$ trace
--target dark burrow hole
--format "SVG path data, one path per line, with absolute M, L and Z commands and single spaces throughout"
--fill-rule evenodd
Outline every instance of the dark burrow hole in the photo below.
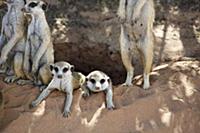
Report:
M 121 58 L 119 53 L 115 54 L 115 60 L 112 60 L 111 55 L 113 56 L 114 53 L 103 50 L 99 47 L 98 46 L 93 48 L 86 47 L 82 48 L 77 48 L 79 49 L 78 52 L 73 52 L 72 50 L 72 46 L 71 46 L 68 44 L 56 44 L 55 46 L 54 44 L 55 52 L 55 61 L 66 61 L 75 66 L 75 71 L 78 71 L 84 74 L 85 75 L 87 75 L 94 70 L 99 70 L 104 72 L 111 77 L 112 81 L 114 85 L 118 85 L 124 83 L 126 78 L 126 71 L 122 63 Z M 142 71 L 141 66 L 138 60 L 136 60 L 135 67 L 135 74 L 141 74 Z M 76 45 L 74 45 L 74 47 L 79 47 Z

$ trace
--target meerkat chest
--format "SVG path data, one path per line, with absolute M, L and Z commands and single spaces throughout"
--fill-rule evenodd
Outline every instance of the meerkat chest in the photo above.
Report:
M 11 38 L 14 33 L 14 30 L 15 27 L 14 23 L 16 23 L 12 21 L 14 21 L 14 16 L 10 16 L 9 12 L 8 14 L 5 15 L 3 19 L 4 27 L 4 32 L 8 40 Z
M 36 20 L 31 20 L 33 21 L 29 24 L 28 29 L 28 39 L 32 52 L 36 51 L 36 48 L 37 50 L 40 46 L 42 42 L 41 31 L 39 22 Z
M 60 81 L 59 79 L 58 90 L 65 92 L 70 91 L 68 90 L 72 89 L 72 85 L 73 87 L 72 82 L 72 81 L 68 79 L 61 79 Z

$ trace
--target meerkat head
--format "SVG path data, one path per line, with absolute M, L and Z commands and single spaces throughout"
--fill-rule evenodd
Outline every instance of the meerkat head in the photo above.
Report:
M 73 74 L 72 73 L 74 70 L 74 66 L 66 62 L 58 62 L 54 64 L 52 64 L 50 65 L 50 69 L 53 76 L 59 79 L 61 79 L 69 77 L 69 76 Z
M 26 13 L 30 14 L 37 15 L 44 13 L 44 11 L 48 10 L 47 9 L 47 5 L 48 6 L 46 2 L 34 0 L 31 0 L 27 2 L 25 6 L 22 10 L 23 11 Z
M 104 73 L 100 71 L 94 71 L 90 73 L 86 78 L 86 85 L 91 91 L 96 92 L 102 91 L 106 89 L 107 89 L 110 84 L 111 81 L 109 77 Z

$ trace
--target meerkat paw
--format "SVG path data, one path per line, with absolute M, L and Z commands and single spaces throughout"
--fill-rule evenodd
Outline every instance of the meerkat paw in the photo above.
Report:
M 150 84 L 148 83 L 144 84 L 146 83 L 143 84 L 143 89 L 146 90 L 150 88 Z
M 37 106 L 37 104 L 34 100 L 29 106 L 31 108 L 33 108 Z
M 126 83 L 126 82 L 121 85 L 123 86 L 133 86 L 133 84 L 131 83 Z
M 90 93 L 88 92 L 84 92 L 83 94 L 83 98 L 86 98 L 90 96 Z
M 68 110 L 65 110 L 63 113 L 63 117 L 69 117 L 71 114 L 72 113 Z
M 30 80 L 21 80 L 23 79 L 17 81 L 18 86 L 19 85 L 27 85 L 28 84 L 33 85 L 33 82 Z
M 112 110 L 116 108 L 115 107 L 113 104 L 108 104 L 107 107 L 108 110 Z
M 18 78 L 19 77 L 13 76 L 9 76 L 7 77 L 3 80 L 7 83 L 11 83 L 15 82 Z
M 39 86 L 39 90 L 42 91 L 48 86 L 45 85 L 41 85 L 43 86 Z

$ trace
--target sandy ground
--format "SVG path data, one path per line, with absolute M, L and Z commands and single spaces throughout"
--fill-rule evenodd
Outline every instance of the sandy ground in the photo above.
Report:
M 3 75 L 0 76 L 0 98 L 4 96 L 4 101 L 0 101 L 0 104 L 4 102 L 4 106 L 0 106 L 0 132 L 3 133 L 85 133 L 169 133 L 199 133 L 200 129 L 200 63 L 198 58 L 200 57 L 199 51 L 200 49 L 200 19 L 199 12 L 193 13 L 175 12 L 169 12 L 169 15 L 164 23 L 155 25 L 155 33 L 157 41 L 155 49 L 155 58 L 154 69 L 151 76 L 151 88 L 145 91 L 141 89 L 142 80 L 141 75 L 135 77 L 134 86 L 130 87 L 114 86 L 114 103 L 117 109 L 113 110 L 107 110 L 104 105 L 105 97 L 104 93 L 94 94 L 90 98 L 84 99 L 81 96 L 81 90 L 74 90 L 73 104 L 71 109 L 72 113 L 69 118 L 63 118 L 62 114 L 63 110 L 63 106 L 65 98 L 65 94 L 55 91 L 43 102 L 37 107 L 33 109 L 29 109 L 29 104 L 36 98 L 39 93 L 39 88 L 27 85 L 25 86 L 19 86 L 15 84 L 7 84 L 3 82 Z M 71 56 L 64 55 L 67 53 L 62 45 L 57 45 L 56 50 L 58 59 L 65 59 Z M 120 74 L 126 74 L 113 71 L 113 78 L 122 80 Z M 76 62 L 79 64 L 85 69 L 82 62 Z M 78 59 L 76 54 L 74 58 Z M 110 69 L 111 67 L 104 66 Z M 107 58 L 107 55 L 103 56 Z M 87 52 L 85 55 L 88 56 Z M 84 60 L 88 61 L 89 59 Z
M 65 95 L 60 92 L 54 92 L 43 102 L 36 109 L 29 109 L 29 104 L 39 93 L 38 87 L 26 86 L 8 85 L 2 82 L 0 83 L 0 87 L 4 93 L 5 101 L 4 109 L 0 112 L 1 122 L 0 128 L 2 133 L 42 133 L 46 132 L 51 133 L 62 133 L 66 132 L 75 133 L 103 133 L 150 133 L 198 133 L 200 128 L 200 95 L 199 90 L 200 82 L 200 61 L 179 61 L 161 65 L 155 68 L 151 79 L 152 86 L 151 86 L 150 90 L 145 91 L 140 88 L 141 80 L 140 76 L 138 76 L 134 83 L 140 86 L 127 87 L 117 86 L 114 87 L 114 102 L 116 106 L 116 110 L 106 110 L 104 103 L 104 99 L 105 97 L 103 93 L 95 94 L 85 100 L 81 96 L 81 90 L 74 91 L 74 96 L 73 100 L 72 113 L 69 118 L 63 118 L 62 115 L 63 106 Z

